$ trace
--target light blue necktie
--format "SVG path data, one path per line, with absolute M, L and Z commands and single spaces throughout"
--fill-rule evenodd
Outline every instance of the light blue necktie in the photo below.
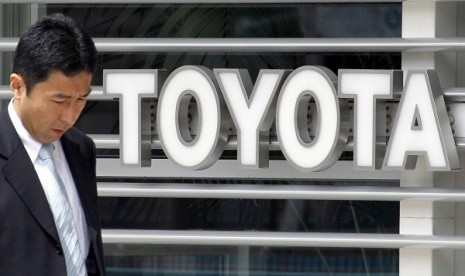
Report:
M 87 275 L 83 256 L 78 243 L 76 227 L 73 218 L 72 210 L 64 187 L 61 179 L 57 174 L 53 158 L 54 144 L 43 144 L 39 152 L 39 159 L 42 160 L 43 167 L 47 169 L 46 183 L 43 183 L 44 190 L 53 215 L 66 261 L 67 275 L 70 276 L 75 276 Z

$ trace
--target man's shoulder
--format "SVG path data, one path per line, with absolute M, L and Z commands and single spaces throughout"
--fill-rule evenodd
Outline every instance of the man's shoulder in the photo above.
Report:
M 82 131 L 76 127 L 72 127 L 65 133 L 62 139 L 62 143 L 70 143 L 79 146 L 83 152 L 93 152 L 95 148 L 95 145 L 93 140 Z
M 92 139 L 86 135 L 83 131 L 76 127 L 71 127 L 67 132 L 67 134 L 66 135 L 77 140 L 88 140 L 92 141 Z
M 9 155 L 17 148 L 21 145 L 21 141 L 6 110 L 0 111 L 0 155 Z
M 7 126 L 12 126 L 12 122 L 10 117 L 7 111 L 8 110 L 2 110 L 4 111 L 0 111 L 0 126 L 7 124 L 9 125 Z

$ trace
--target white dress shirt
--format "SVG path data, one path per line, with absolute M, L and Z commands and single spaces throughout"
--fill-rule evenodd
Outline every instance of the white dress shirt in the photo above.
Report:
M 90 245 L 85 217 L 79 197 L 72 175 L 70 170 L 60 141 L 56 141 L 52 143 L 55 145 L 55 149 L 53 157 L 58 175 L 62 179 L 72 210 L 77 232 L 79 244 L 84 257 L 87 257 Z M 42 179 L 44 168 L 36 164 L 39 152 L 41 148 L 42 144 L 33 139 L 22 123 L 13 106 L 13 98 L 8 105 L 8 112 L 14 126 L 29 156 L 40 179 Z

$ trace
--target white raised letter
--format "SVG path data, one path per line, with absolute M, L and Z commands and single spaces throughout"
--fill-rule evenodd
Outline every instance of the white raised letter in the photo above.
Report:
M 168 157 L 177 164 L 183 167 L 191 169 L 204 169 L 210 166 L 218 159 L 222 152 L 227 139 L 227 132 L 229 129 L 229 121 L 225 113 L 226 109 L 224 101 L 217 91 L 218 89 L 212 80 L 214 76 L 212 71 L 206 68 L 195 66 L 184 66 L 173 71 L 166 81 L 161 91 L 158 104 L 158 110 L 157 121 L 159 138 L 163 148 Z M 190 134 L 185 121 L 187 117 L 188 108 L 192 98 L 196 101 L 198 112 L 198 128 L 194 139 Z
M 103 75 L 104 88 L 104 93 L 119 95 L 120 115 L 120 157 L 124 165 L 129 165 L 150 166 L 151 158 L 151 123 L 150 115 L 145 116 L 149 107 L 144 105 L 146 98 L 156 98 L 161 80 L 159 80 L 159 70 L 117 70 L 104 70 Z
M 325 68 L 319 68 L 311 66 L 303 66 L 292 72 L 285 82 L 278 99 L 277 108 L 277 119 L 276 124 L 278 136 L 282 151 L 290 163 L 300 170 L 309 171 L 313 171 L 322 170 L 327 168 L 337 161 L 347 141 L 347 124 L 340 121 L 340 107 L 333 82 L 335 82 L 337 78 L 334 73 Z M 313 96 L 318 110 L 318 129 L 315 137 L 310 142 L 310 137 L 301 137 L 305 135 L 308 136 L 308 129 L 305 129 L 306 124 L 300 124 L 296 123 L 299 118 L 296 118 L 299 110 L 300 102 Z M 346 104 L 342 100 L 341 105 Z
M 269 131 L 274 118 L 277 91 L 281 87 L 284 70 L 262 70 L 261 69 L 252 92 L 252 82 L 248 73 L 246 70 L 230 69 L 214 69 L 214 71 L 236 127 L 237 129 L 237 145 L 238 159 L 241 166 L 246 167 L 257 168 L 268 167 L 269 145 Z
M 402 85 L 401 71 L 383 70 L 339 70 L 339 80 L 338 84 L 339 97 L 344 98 L 354 98 L 354 167 L 361 169 L 370 169 L 381 168 L 382 162 L 382 158 L 376 158 L 384 155 L 385 146 L 376 148 L 376 141 L 386 142 L 386 124 L 376 127 L 377 115 L 386 116 L 385 110 L 378 110 L 379 114 L 377 112 L 377 99 L 391 99 L 393 94 L 394 84 L 401 87 Z
M 440 89 L 439 82 L 435 71 L 428 70 L 424 71 L 413 71 L 408 73 L 404 89 L 394 123 L 393 130 L 389 141 L 384 163 L 385 168 L 406 168 L 410 169 L 415 167 L 418 154 L 425 156 L 426 163 L 428 170 L 442 170 L 459 169 L 458 157 L 454 142 L 442 93 Z

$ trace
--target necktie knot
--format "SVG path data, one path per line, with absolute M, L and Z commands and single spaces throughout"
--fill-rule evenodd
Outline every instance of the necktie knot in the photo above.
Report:
M 52 159 L 53 155 L 53 154 L 55 147 L 53 144 L 43 144 L 39 152 L 39 158 L 44 161 L 47 160 Z

